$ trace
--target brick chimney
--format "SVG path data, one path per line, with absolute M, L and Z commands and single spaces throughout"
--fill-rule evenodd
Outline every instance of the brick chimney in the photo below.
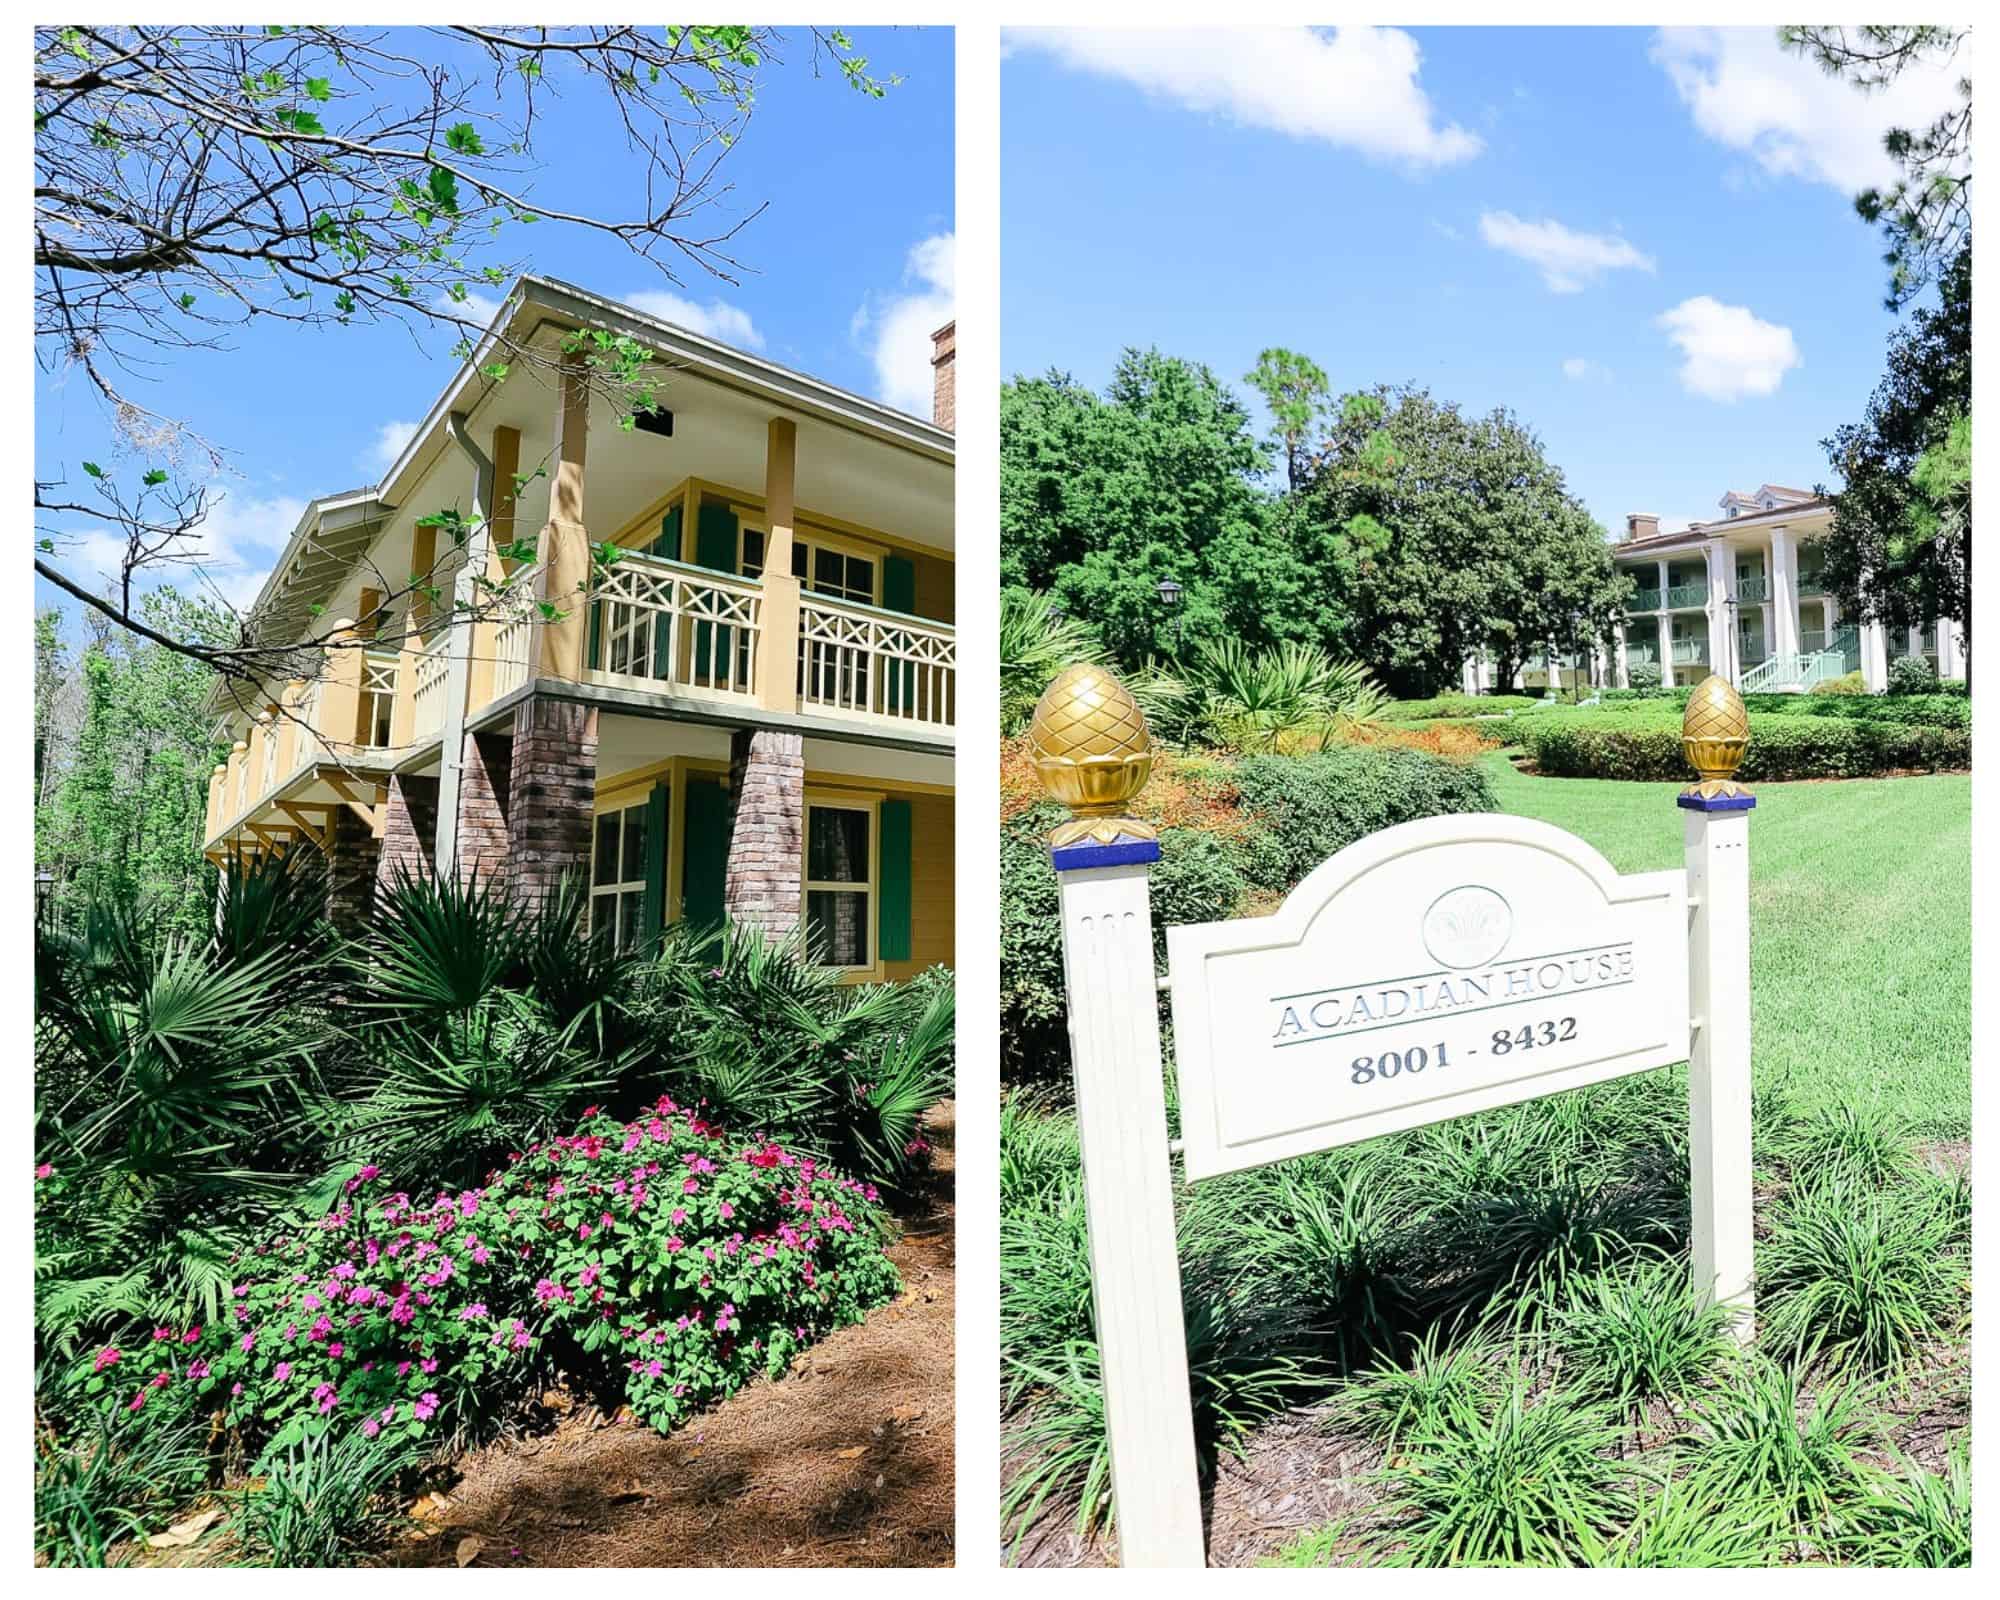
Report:
M 1658 515 L 1634 513 L 1627 516 L 1626 541 L 1646 539 L 1659 534 L 1659 519 Z
M 933 333 L 934 354 L 932 360 L 934 375 L 933 420 L 940 428 L 955 431 L 955 319 Z

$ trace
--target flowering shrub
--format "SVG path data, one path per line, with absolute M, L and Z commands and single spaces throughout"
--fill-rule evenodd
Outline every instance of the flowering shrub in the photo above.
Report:
M 484 1185 L 419 1201 L 387 1188 L 374 1167 L 362 1167 L 339 1209 L 241 1259 L 226 1326 L 160 1327 L 134 1349 L 107 1345 L 80 1358 L 68 1382 L 91 1405 L 147 1415 L 217 1412 L 226 1426 L 280 1443 L 347 1424 L 369 1436 L 420 1437 L 523 1390 L 538 1362 L 621 1389 L 636 1416 L 664 1430 L 701 1405 L 730 1394 L 759 1369 L 780 1374 L 796 1350 L 893 1295 L 899 1279 L 883 1251 L 886 1224 L 873 1190 L 774 1144 L 738 1141 L 664 1098 L 631 1123 L 590 1111 L 575 1132 L 516 1156 Z

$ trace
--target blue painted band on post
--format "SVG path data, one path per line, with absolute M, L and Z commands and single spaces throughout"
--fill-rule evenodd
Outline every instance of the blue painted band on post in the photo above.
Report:
M 1138 864 L 1149 864 L 1160 859 L 1162 851 L 1157 840 L 1122 838 L 1110 844 L 1088 842 L 1053 848 L 1051 852 L 1052 865 L 1057 872 Z
M 1730 796 L 1719 796 L 1711 798 L 1683 793 L 1677 796 L 1677 804 L 1680 808 L 1707 813 L 1747 811 L 1755 807 L 1757 801 L 1753 795 L 1745 794 Z

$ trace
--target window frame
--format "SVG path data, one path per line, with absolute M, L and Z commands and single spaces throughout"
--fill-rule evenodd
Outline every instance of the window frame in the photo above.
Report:
M 614 872 L 622 870 L 627 820 L 635 811 L 643 817 L 649 806 L 649 796 L 633 801 L 600 805 L 593 811 L 586 919 L 586 938 L 596 940 L 599 930 L 598 900 L 605 899 L 612 903 L 612 949 L 624 954 L 636 949 L 642 931 L 634 926 L 628 938 L 624 924 L 626 895 L 638 894 L 636 917 L 644 917 L 646 850 L 640 850 L 639 877 L 631 880 L 618 878 L 599 884 L 597 866 L 602 820 L 608 817 L 618 818 L 616 851 L 621 859 L 614 867 Z M 670 810 L 668 825 L 671 834 L 673 818 Z
M 805 575 L 795 574 L 803 592 L 846 603 L 866 604 L 881 610 L 886 559 L 892 552 L 885 546 L 875 546 L 862 541 L 828 534 L 809 526 L 793 529 L 792 541 L 794 552 L 804 552 Z M 824 550 L 871 563 L 871 593 L 865 601 L 844 592 L 836 593 L 813 587 L 813 578 L 818 552 Z M 764 568 L 761 548 L 758 566 L 754 572 L 748 568 L 747 535 L 755 534 L 768 543 L 768 520 L 760 513 L 750 514 L 741 506 L 733 508 L 738 516 L 737 571 L 740 576 L 761 578 Z
M 800 885 L 799 916 L 802 933 L 809 928 L 809 896 L 815 892 L 861 895 L 864 904 L 863 929 L 867 961 L 856 966 L 824 962 L 826 969 L 846 977 L 865 979 L 880 978 L 882 971 L 878 922 L 880 910 L 880 794 L 807 789 L 804 794 L 800 849 Z M 868 873 L 865 881 L 816 880 L 810 877 L 812 811 L 816 809 L 857 811 L 866 814 L 868 833 Z

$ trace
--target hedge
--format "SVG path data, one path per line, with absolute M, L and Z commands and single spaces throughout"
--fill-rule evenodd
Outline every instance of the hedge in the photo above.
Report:
M 1198 826 L 1168 826 L 1161 829 L 1162 858 L 1150 872 L 1157 961 L 1164 963 L 1164 927 L 1236 914 L 1251 889 L 1287 890 L 1322 860 L 1368 833 L 1425 815 L 1495 809 L 1487 779 L 1480 767 L 1394 746 L 1355 746 L 1304 756 L 1256 756 L 1233 763 L 1228 774 L 1239 794 L 1226 836 Z M 1008 1080 L 1067 1076 L 1069 1061 L 1056 880 L 1049 860 L 1048 835 L 1066 816 L 1061 807 L 1040 802 L 1003 821 L 1000 840 L 1002 1069 Z
M 1750 747 L 1738 775 L 1746 781 L 1867 777 L 1900 770 L 1965 770 L 1971 766 L 1970 730 L 1849 719 L 1836 716 L 1781 715 L 1759 712 L 1750 715 Z M 1659 721 L 1589 714 L 1537 720 L 1519 736 L 1544 776 L 1654 781 L 1685 780 L 1691 775 L 1681 750 L 1679 725 Z
M 1423 721 L 1435 718 L 1461 718 L 1500 714 L 1538 706 L 1541 702 L 1538 697 L 1507 693 L 1480 695 L 1451 693 L 1420 700 L 1392 702 L 1382 713 L 1382 720 L 1393 722 Z
M 1796 694 L 1746 695 L 1746 708 L 1754 713 L 1793 716 L 1829 717 L 1892 724 L 1964 730 L 1971 726 L 1971 704 L 1968 698 L 1942 692 L 1918 695 L 1855 696 Z

